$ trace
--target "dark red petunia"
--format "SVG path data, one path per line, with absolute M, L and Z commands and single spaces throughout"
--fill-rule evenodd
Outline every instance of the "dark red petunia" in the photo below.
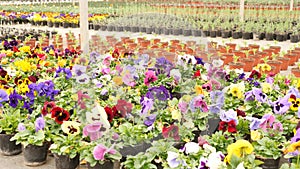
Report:
M 42 107 L 42 112 L 41 112 L 43 116 L 45 116 L 49 113 L 51 112 L 52 108 L 54 108 L 56 106 L 54 102 L 50 102 L 46 101 L 44 104 L 43 109 Z
M 235 121 L 233 120 L 232 120 L 228 122 L 222 121 L 219 123 L 219 127 L 218 129 L 223 131 L 223 132 L 227 131 L 231 133 L 235 133 L 237 132 L 236 127 Z
M 201 74 L 200 70 L 198 70 L 194 73 L 193 78 L 196 78 L 201 76 Z
M 250 75 L 249 77 L 251 78 L 260 79 L 261 77 L 261 73 L 255 70 L 253 70 Z
M 32 83 L 36 83 L 37 79 L 38 81 L 37 77 L 33 76 L 29 76 L 28 78 Z
M 167 127 L 164 126 L 162 130 L 162 134 L 164 138 L 173 138 L 175 140 L 180 140 L 179 131 L 179 130 L 178 126 L 177 126 L 173 124 Z
M 242 117 L 246 117 L 246 113 L 244 111 L 237 109 L 237 115 Z
M 55 118 L 55 120 L 58 124 L 62 124 L 64 120 L 65 121 L 69 120 L 70 116 L 69 112 L 65 110 L 62 108 L 58 107 L 54 107 L 53 109 L 52 107 L 51 113 L 51 117 L 54 118 Z

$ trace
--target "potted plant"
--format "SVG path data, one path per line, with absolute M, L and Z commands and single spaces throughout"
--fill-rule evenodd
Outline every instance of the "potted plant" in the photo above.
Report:
M 18 133 L 15 134 L 11 139 L 12 141 L 16 141 L 17 144 L 21 143 L 24 147 L 24 154 L 25 165 L 32 166 L 38 166 L 43 164 L 46 163 L 49 144 L 50 140 L 51 140 L 49 134 L 48 129 L 45 123 L 44 117 L 37 117 L 39 118 L 34 118 L 28 119 L 23 123 L 19 123 L 18 129 Z
M 61 125 L 61 130 L 57 133 L 56 134 L 52 133 L 51 137 L 52 143 L 49 149 L 54 154 L 55 160 L 56 169 L 72 169 L 76 168 L 79 164 L 80 155 L 79 157 L 80 150 L 83 145 L 82 144 L 81 138 L 82 134 L 80 127 L 81 124 L 75 121 L 64 121 Z
M 5 90 L 1 89 L 0 90 L 0 98 L 1 96 L 0 109 L 1 112 L 0 117 L 0 150 L 3 155 L 15 155 L 21 153 L 22 149 L 21 148 L 21 144 L 16 144 L 16 141 L 10 141 L 11 138 L 17 133 L 18 124 L 24 120 L 25 118 L 24 114 L 23 116 L 20 109 L 14 109 L 9 105 L 5 102 L 9 101 L 9 97 Z
M 238 62 L 239 58 L 239 56 L 234 55 L 233 58 L 233 62 L 231 63 L 229 63 L 230 68 L 233 69 L 243 69 L 244 65 L 244 63 L 240 62 Z

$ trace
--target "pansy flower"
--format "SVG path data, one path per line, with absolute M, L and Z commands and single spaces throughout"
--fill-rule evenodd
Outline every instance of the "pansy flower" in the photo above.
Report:
M 118 100 L 116 107 L 119 112 L 120 112 L 121 116 L 121 117 L 125 117 L 126 115 L 132 111 L 132 105 L 131 103 L 126 101 L 127 100 Z
M 81 90 L 77 92 L 78 97 L 77 102 L 78 106 L 79 104 L 80 109 L 86 109 L 87 108 L 85 102 L 84 98 L 85 99 L 90 99 L 90 97 L 86 94 L 84 94 Z
M 93 157 L 94 155 L 95 160 L 99 160 L 104 161 L 105 159 L 105 155 L 108 154 L 115 154 L 116 152 L 117 151 L 112 148 L 108 148 L 105 146 L 101 144 L 99 144 L 94 148 L 93 153 Z
M 293 103 L 290 105 L 290 109 L 293 111 L 298 111 L 298 109 L 300 105 L 300 98 L 298 98 L 293 94 L 291 94 L 289 100 L 290 103 Z
M 42 112 L 41 112 L 43 116 L 45 116 L 49 113 L 51 113 L 49 112 L 53 109 L 52 108 L 56 106 L 55 103 L 56 102 L 50 102 L 46 101 L 44 104 L 43 109 L 42 107 Z
M 103 131 L 107 130 L 104 128 L 103 127 L 102 123 L 98 122 L 96 122 L 92 124 L 87 124 L 83 129 L 83 135 L 87 137 L 88 135 L 91 141 L 93 141 L 98 139 L 99 138 L 103 135 Z
M 201 77 L 201 72 L 202 71 L 198 70 L 194 72 L 193 78 L 197 78 Z
M 39 130 L 43 130 L 45 127 L 45 121 L 43 117 L 38 117 L 35 122 L 35 131 L 38 132 Z
M 164 138 L 172 138 L 176 140 L 180 140 L 179 131 L 179 127 L 173 124 L 167 127 L 164 126 L 162 130 L 162 134 Z
M 108 121 L 111 122 L 113 121 L 111 120 L 113 120 L 116 115 L 117 117 L 117 112 L 118 112 L 117 108 L 115 106 L 111 108 L 112 107 L 106 106 L 104 109 L 108 117 Z
M 228 122 L 224 121 L 222 121 L 219 123 L 219 127 L 218 129 L 224 132 L 227 131 L 231 133 L 235 133 L 237 132 L 236 125 L 235 121 L 233 120 L 232 120 Z
M 13 93 L 9 95 L 9 105 L 14 108 L 16 108 L 18 106 L 19 100 L 22 100 L 22 96 L 16 93 L 18 92 L 14 91 Z
M 154 71 L 150 70 L 146 72 L 145 73 L 145 77 L 144 82 L 147 87 L 148 85 L 149 87 L 150 83 L 154 82 L 158 79 L 157 76 L 156 76 Z
M 63 132 L 69 135 L 78 135 L 80 132 L 80 123 L 73 121 L 64 121 L 61 126 Z
M 69 112 L 60 107 L 54 107 L 53 109 L 52 107 L 51 114 L 51 118 L 54 118 L 55 120 L 58 124 L 62 124 L 65 121 L 69 120 L 70 116 Z
M 1 89 L 0 90 L 0 107 L 4 106 L 3 105 L 2 103 L 8 101 L 9 99 L 9 97 L 5 90 Z

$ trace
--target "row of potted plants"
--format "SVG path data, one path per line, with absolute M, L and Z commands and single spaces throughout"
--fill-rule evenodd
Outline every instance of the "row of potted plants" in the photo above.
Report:
M 298 118 L 297 100 L 299 80 L 292 76 L 285 76 L 269 74 L 268 69 L 268 64 L 261 64 L 249 75 L 239 71 L 230 70 L 227 66 L 223 66 L 223 61 L 210 59 L 205 64 L 200 58 L 189 55 L 180 54 L 171 62 L 163 57 L 155 58 L 144 55 L 127 54 L 122 56 L 117 49 L 103 55 L 92 52 L 89 57 L 82 56 L 75 50 L 69 50 L 59 51 L 52 47 L 48 47 L 42 50 L 24 45 L 20 46 L 14 41 L 3 41 L 1 49 L 1 109 L 2 113 L 0 119 L 1 133 L 14 134 L 10 140 L 25 146 L 24 153 L 33 145 L 42 146 L 47 149 L 51 143 L 50 149 L 57 159 L 57 168 L 62 168 L 59 163 L 66 168 L 67 163 L 58 161 L 64 159 L 59 155 L 65 155 L 77 162 L 67 168 L 75 168 L 80 158 L 86 160 L 91 167 L 102 164 L 113 166 L 112 161 L 121 161 L 124 168 L 154 168 L 158 167 L 171 168 L 187 167 L 192 168 L 204 167 L 219 168 L 257 168 L 264 161 L 263 167 L 268 165 L 266 159 L 276 161 L 285 153 L 293 160 L 284 166 L 297 166 L 297 144 L 298 132 L 297 128 Z M 25 156 L 26 165 L 43 164 L 46 159 L 29 159 Z M 221 52 L 222 46 L 217 49 Z M 212 48 L 217 45 L 210 44 Z M 126 158 L 121 160 L 121 155 Z M 292 133 L 295 128 L 296 134 Z M 216 124 L 212 123 L 215 119 Z

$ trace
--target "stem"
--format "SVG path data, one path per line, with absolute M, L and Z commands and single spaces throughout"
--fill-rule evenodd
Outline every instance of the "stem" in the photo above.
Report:
M 298 167 L 299 163 L 299 159 L 300 155 L 297 156 L 297 162 L 296 164 Z

